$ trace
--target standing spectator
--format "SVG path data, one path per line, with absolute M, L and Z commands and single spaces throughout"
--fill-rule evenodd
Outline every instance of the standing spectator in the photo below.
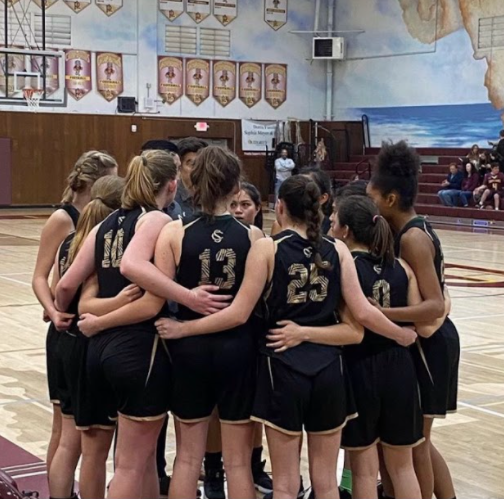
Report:
M 482 193 L 481 199 L 478 205 L 479 209 L 483 209 L 488 198 L 493 197 L 495 210 L 500 210 L 500 200 L 504 192 L 504 174 L 499 171 L 499 164 L 495 163 L 492 166 L 491 173 L 486 175 L 482 186 L 475 191 L 475 197 Z
M 438 195 L 441 201 L 444 206 L 454 206 L 453 196 L 455 192 L 461 190 L 462 183 L 464 175 L 458 168 L 456 164 L 452 163 L 449 167 L 449 173 L 446 179 L 442 183 L 441 185 L 443 189 L 438 192 Z
M 292 171 L 295 167 L 295 163 L 292 159 L 288 157 L 288 153 L 287 149 L 281 149 L 280 157 L 276 159 L 275 164 L 275 170 L 276 174 L 275 183 L 275 200 L 277 200 L 280 187 L 283 182 L 292 175 Z
M 499 162 L 500 172 L 504 171 L 504 130 L 501 130 L 499 134 L 500 136 L 498 144 L 491 142 L 488 143 L 493 147 L 491 155 L 495 161 Z
M 480 179 L 479 173 L 473 163 L 467 163 L 465 169 L 464 179 L 462 182 L 461 190 L 457 191 L 453 194 L 452 199 L 455 202 L 452 204 L 456 205 L 458 200 L 465 207 L 469 207 L 469 201 L 473 196 L 474 191 L 478 187 Z

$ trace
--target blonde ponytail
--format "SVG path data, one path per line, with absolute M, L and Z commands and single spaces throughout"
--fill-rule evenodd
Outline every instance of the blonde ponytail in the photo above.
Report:
M 122 207 L 126 209 L 133 209 L 137 207 L 141 207 L 157 209 L 157 203 L 156 196 L 168 182 L 176 179 L 178 171 L 173 155 L 168 152 L 159 150 L 148 150 L 133 159 L 129 165 L 126 177 L 126 183 L 122 199 Z

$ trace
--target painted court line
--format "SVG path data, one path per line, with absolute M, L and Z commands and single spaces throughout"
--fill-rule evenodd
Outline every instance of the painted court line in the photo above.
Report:
M 27 283 L 19 280 L 8 277 L 6 277 L 2 275 L 0 275 L 0 279 L 2 279 L 16 283 L 26 286 L 27 286 L 31 287 L 31 283 Z
M 487 315 L 482 315 L 465 317 L 457 318 L 459 317 L 454 317 L 454 321 L 457 322 L 468 320 L 481 319 L 497 317 L 504 317 L 504 314 L 489 314 Z M 472 297 L 467 297 L 468 300 Z
M 504 414 L 494 411 L 482 407 L 474 406 L 474 405 L 463 402 L 458 402 L 458 405 L 465 407 L 484 413 L 494 416 L 502 418 L 504 418 Z

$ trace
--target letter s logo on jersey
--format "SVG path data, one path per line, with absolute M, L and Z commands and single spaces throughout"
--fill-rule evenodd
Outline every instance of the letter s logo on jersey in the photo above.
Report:
M 219 230 L 215 230 L 212 234 L 212 240 L 216 243 L 221 243 L 223 239 L 223 232 Z

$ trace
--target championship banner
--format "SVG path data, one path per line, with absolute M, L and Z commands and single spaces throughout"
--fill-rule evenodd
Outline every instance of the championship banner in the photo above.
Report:
M 122 8 L 123 4 L 123 0 L 95 0 L 96 4 L 107 16 L 111 16 L 117 12 L 118 10 Z
M 219 22 L 225 26 L 232 22 L 237 16 L 237 6 L 238 0 L 214 0 L 213 13 Z
M 277 108 L 285 102 L 287 95 L 287 65 L 281 64 L 266 64 L 264 69 L 265 79 L 265 96 L 266 100 L 273 108 Z
M 209 97 L 210 87 L 210 63 L 208 60 L 198 59 L 186 59 L 185 76 L 185 95 L 196 105 L 200 104 Z
M 22 89 L 25 82 L 25 77 L 20 76 L 16 77 L 13 74 L 18 73 L 25 72 L 25 54 L 9 54 L 7 57 L 7 65 L 4 54 L 0 59 L 0 95 L 4 96 L 11 97 L 15 94 L 15 87 Z M 8 84 L 6 81 L 6 75 L 8 75 Z M 16 84 L 15 86 L 15 81 L 17 78 Z
M 239 98 L 250 108 L 252 107 L 260 101 L 262 97 L 262 68 L 261 64 L 243 62 L 239 64 Z
M 236 96 L 236 63 L 229 61 L 213 61 L 213 95 L 219 104 L 224 107 L 234 100 Z
M 167 17 L 169 21 L 173 21 L 179 17 L 184 11 L 184 7 L 183 0 L 159 0 L 159 8 L 163 14 Z
M 170 57 L 158 56 L 158 92 L 165 102 L 172 104 L 182 96 L 183 92 L 183 59 L 176 57 Z
M 288 0 L 264 0 L 264 6 L 265 10 L 264 14 L 266 23 L 270 25 L 274 30 L 278 30 L 287 23 L 288 7 Z
M 59 90 L 59 61 L 57 57 L 44 56 L 38 55 L 31 55 L 31 71 L 39 73 L 42 75 L 44 74 L 44 58 L 45 60 L 46 90 L 46 95 L 50 96 Z
M 210 0 L 187 0 L 187 4 L 186 8 L 189 15 L 196 23 L 200 23 L 210 15 L 211 11 Z
M 64 0 L 64 3 L 76 13 L 79 13 L 91 4 L 91 0 Z
M 249 152 L 260 152 L 265 153 L 266 149 L 272 149 L 272 143 L 275 137 L 278 122 L 272 121 L 241 120 L 242 138 L 242 150 Z
M 50 8 L 51 6 L 55 4 L 58 0 L 45 0 L 45 3 L 46 9 Z M 42 8 L 42 1 L 44 0 L 31 0 L 40 8 Z
M 91 72 L 91 52 L 79 50 L 65 50 L 65 86 L 68 93 L 77 100 L 79 100 L 89 93 L 92 89 Z
M 122 54 L 112 53 L 96 53 L 97 91 L 109 102 L 116 98 L 123 93 L 124 88 L 123 81 L 123 65 Z

